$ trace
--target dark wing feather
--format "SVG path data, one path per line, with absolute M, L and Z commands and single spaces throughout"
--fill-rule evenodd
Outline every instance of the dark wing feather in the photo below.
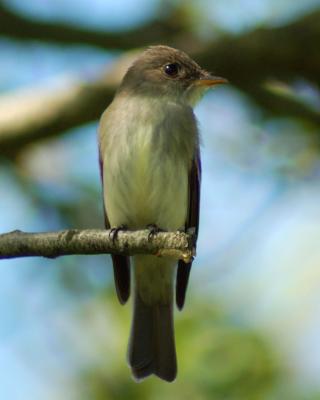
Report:
M 201 172 L 201 165 L 200 154 L 199 150 L 198 150 L 192 163 L 191 169 L 189 175 L 189 202 L 187 218 L 186 225 L 186 231 L 190 228 L 195 228 L 195 245 L 198 236 L 199 220 L 200 194 Z M 178 264 L 177 276 L 176 285 L 176 302 L 178 309 L 182 309 L 184 305 L 186 293 L 192 262 L 188 263 L 184 263 L 181 259 Z
M 123 304 L 127 301 L 130 295 L 130 258 L 126 256 L 117 255 L 111 254 L 113 266 L 114 276 L 116 291 L 120 303 Z M 99 158 L 100 174 L 102 183 L 102 187 L 104 185 L 103 178 L 103 163 L 102 158 L 100 153 Z M 105 225 L 108 230 L 111 226 L 106 212 L 105 204 L 104 206 Z

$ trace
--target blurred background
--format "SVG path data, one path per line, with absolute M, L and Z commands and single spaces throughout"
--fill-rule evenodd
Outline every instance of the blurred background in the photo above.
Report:
M 152 377 L 140 384 L 133 383 L 125 358 L 130 319 L 131 306 L 120 307 L 114 291 L 109 256 L 73 256 L 52 260 L 36 258 L 0 261 L 0 398 L 13 400 L 28 399 L 225 399 L 236 400 L 275 399 L 320 400 L 320 208 L 320 147 L 319 138 L 320 104 L 319 81 L 320 0 L 293 2 L 289 0 L 189 0 L 112 0 L 28 0 L 0 0 L 0 233 L 12 230 L 45 231 L 72 228 L 103 228 L 103 218 L 96 135 L 98 117 L 110 101 L 126 67 L 139 50 L 150 44 L 167 44 L 185 50 L 205 68 L 229 79 L 231 84 L 208 93 L 196 109 L 202 136 L 203 175 L 199 242 L 185 309 L 175 314 L 179 371 L 177 380 L 171 386 Z

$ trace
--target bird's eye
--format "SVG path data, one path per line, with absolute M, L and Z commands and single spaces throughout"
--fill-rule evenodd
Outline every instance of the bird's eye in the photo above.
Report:
M 180 65 L 177 63 L 172 63 L 170 64 L 166 64 L 164 68 L 164 72 L 169 76 L 171 77 L 175 77 L 178 73 L 180 68 Z

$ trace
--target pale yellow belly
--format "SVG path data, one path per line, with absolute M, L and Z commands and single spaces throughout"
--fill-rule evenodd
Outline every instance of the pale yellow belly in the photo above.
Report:
M 106 210 L 111 226 L 127 225 L 131 229 L 143 228 L 150 224 L 154 224 L 166 230 L 176 230 L 184 227 L 187 213 L 188 191 L 188 168 L 185 162 L 159 155 L 157 151 L 152 152 L 147 148 L 135 148 L 125 155 L 120 162 L 114 158 L 109 159 L 110 163 L 104 162 L 104 193 Z
M 182 166 L 171 165 L 168 161 L 160 165 L 152 165 L 148 170 L 142 171 L 135 167 L 130 171 L 121 171 L 117 174 L 111 174 L 105 173 L 105 203 L 107 213 L 111 226 L 119 226 L 123 224 L 133 229 L 142 228 L 149 224 L 153 223 L 166 230 L 175 230 L 184 226 L 186 217 L 188 196 L 187 183 L 188 179 L 187 172 Z

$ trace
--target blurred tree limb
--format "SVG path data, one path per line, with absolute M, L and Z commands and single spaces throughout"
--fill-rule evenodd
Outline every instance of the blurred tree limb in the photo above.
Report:
M 284 26 L 269 28 L 259 28 L 241 35 L 225 36 L 218 40 L 213 42 L 197 55 L 197 59 L 201 65 L 209 66 L 223 76 L 225 76 L 242 91 L 250 95 L 255 102 L 269 113 L 284 116 L 300 118 L 311 122 L 318 126 L 320 121 L 320 110 L 315 110 L 311 108 L 294 98 L 289 98 L 264 88 L 265 84 L 268 80 L 290 83 L 300 79 L 311 82 L 320 90 L 320 77 L 318 72 L 320 68 L 320 53 L 318 49 L 318 45 L 320 38 L 320 11 L 316 11 Z
M 297 77 L 303 77 L 319 84 L 319 73 L 320 55 L 318 49 L 318 45 L 320 38 L 320 10 L 315 11 L 289 24 L 277 27 L 259 28 L 240 35 L 226 35 L 209 40 L 202 40 L 189 32 L 186 19 L 188 8 L 187 4 L 173 7 L 161 17 L 129 31 L 111 32 L 105 32 L 92 30 L 70 25 L 34 20 L 18 14 L 5 6 L 0 0 L 0 35 L 15 38 L 21 40 L 33 40 L 49 42 L 57 42 L 61 44 L 85 44 L 107 49 L 125 50 L 148 45 L 161 43 L 180 47 L 189 52 L 197 55 L 197 60 L 208 68 L 223 73 L 236 84 L 243 85 L 247 82 L 258 82 L 266 78 L 271 77 L 287 81 Z
M 0 97 L 0 154 L 10 158 L 16 155 L 26 145 L 42 139 L 57 135 L 76 126 L 98 119 L 106 106 L 111 100 L 116 88 L 124 73 L 135 57 L 137 53 L 131 52 L 120 58 L 107 73 L 100 76 L 95 80 L 91 81 L 71 80 L 67 82 L 62 82 L 57 88 L 34 88 L 11 93 Z
M 146 24 L 127 31 L 116 32 L 88 29 L 79 26 L 56 22 L 48 22 L 35 19 L 16 13 L 10 8 L 0 1 L 0 35 L 24 41 L 32 40 L 50 42 L 68 45 L 74 45 L 76 44 L 93 46 L 105 49 L 125 50 L 147 45 L 160 39 L 166 41 L 180 32 L 183 28 L 183 19 L 179 18 L 180 10 L 178 7 L 173 7 L 171 12 L 167 13 L 161 18 L 157 18 Z
M 18 230 L 0 235 L 0 259 L 4 259 L 20 257 L 41 256 L 51 258 L 66 255 L 85 254 L 89 255 L 110 253 L 123 255 L 146 254 L 151 254 L 159 256 L 168 256 L 188 262 L 191 260 L 194 254 L 193 245 L 193 235 L 181 232 L 159 232 L 151 235 L 149 230 L 129 231 L 120 230 L 114 238 L 113 230 L 101 230 L 95 229 L 79 230 L 73 229 L 63 231 L 38 233 L 26 233 Z
M 311 108 L 293 98 L 285 97 L 264 88 L 264 84 L 268 79 L 289 82 L 303 78 L 319 86 L 320 54 L 318 47 L 320 36 L 320 10 L 285 26 L 273 28 L 260 28 L 241 35 L 228 35 L 208 43 L 203 43 L 195 49 L 194 44 L 183 38 L 183 34 L 177 27 L 177 36 L 172 35 L 169 44 L 175 45 L 175 41 L 180 43 L 179 46 L 192 54 L 201 65 L 229 79 L 231 83 L 250 96 L 264 109 L 273 114 L 304 119 L 319 126 L 320 112 Z M 125 61 L 120 60 L 111 71 L 91 82 L 74 81 L 67 83 L 59 89 L 51 90 L 43 89 L 9 94 L 0 98 L 0 154 L 9 157 L 15 156 L 24 146 L 37 140 L 60 134 L 69 129 L 97 119 L 110 101 L 126 67 L 129 63 L 125 56 Z M 153 38 L 148 37 L 148 28 L 144 27 L 138 28 L 144 30 L 145 39 L 131 40 L 133 36 L 127 32 L 125 36 L 129 37 L 131 46 L 146 44 L 145 37 L 150 44 L 154 37 L 157 42 L 168 43 L 169 38 L 158 30 Z M 125 48 L 126 46 L 114 41 L 118 48 Z M 123 33 L 114 33 L 115 36 L 122 37 Z M 68 44 L 72 42 L 72 35 L 70 35 Z M 106 39 L 109 34 L 103 33 Z M 51 40 L 47 36 L 44 40 Z
M 259 28 L 240 35 L 227 35 L 209 44 L 205 48 L 197 57 L 199 62 L 223 73 L 235 84 L 242 88 L 254 86 L 269 78 L 287 82 L 302 77 L 318 85 L 320 84 L 319 72 L 320 64 L 320 53 L 318 49 L 318 45 L 320 38 L 320 11 L 316 11 L 284 26 Z

